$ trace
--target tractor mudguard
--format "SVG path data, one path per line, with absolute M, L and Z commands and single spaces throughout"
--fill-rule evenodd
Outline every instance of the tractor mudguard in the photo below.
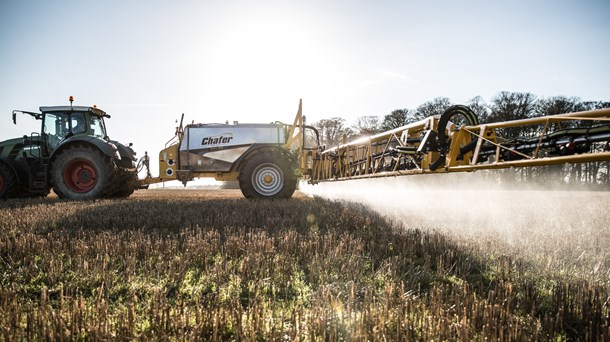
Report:
M 117 149 L 120 156 L 120 166 L 126 168 L 135 168 L 135 163 L 137 160 L 136 156 L 136 152 L 129 146 L 113 140 L 108 141 L 115 145 Z
M 97 137 L 91 136 L 73 136 L 63 141 L 53 152 L 50 159 L 54 159 L 55 156 L 64 149 L 65 146 L 71 145 L 77 142 L 80 142 L 95 146 L 104 154 L 109 157 L 115 159 L 121 159 L 118 149 L 115 145 L 107 141 Z

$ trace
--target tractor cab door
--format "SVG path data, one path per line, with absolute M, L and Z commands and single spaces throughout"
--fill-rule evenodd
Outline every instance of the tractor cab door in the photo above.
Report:
M 69 117 L 66 113 L 60 112 L 53 112 L 51 113 L 45 113 L 43 120 L 42 128 L 43 150 L 43 154 L 48 157 L 70 133 Z
M 90 132 L 87 122 L 87 117 L 84 112 L 48 112 L 44 114 L 42 130 L 43 150 L 43 154 L 48 157 L 61 143 L 65 139 L 75 135 L 86 135 Z

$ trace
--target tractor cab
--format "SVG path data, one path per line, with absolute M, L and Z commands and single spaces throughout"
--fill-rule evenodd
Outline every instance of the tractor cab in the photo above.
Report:
M 43 155 L 50 155 L 63 141 L 74 136 L 92 136 L 103 139 L 107 139 L 107 136 L 103 118 L 109 116 L 101 110 L 94 107 L 70 106 L 59 106 L 55 107 L 39 107 L 42 114 L 42 128 L 41 133 L 43 144 Z
M 77 106 L 51 106 L 47 107 L 40 107 L 40 113 L 23 111 L 13 111 L 13 120 L 16 124 L 16 113 L 28 114 L 38 120 L 42 120 L 41 133 L 34 133 L 30 136 L 24 136 L 23 146 L 27 148 L 27 155 L 38 158 L 50 156 L 57 147 L 66 140 L 76 136 L 90 136 L 102 139 L 108 139 L 104 122 L 104 117 L 111 117 L 103 111 L 95 107 Z

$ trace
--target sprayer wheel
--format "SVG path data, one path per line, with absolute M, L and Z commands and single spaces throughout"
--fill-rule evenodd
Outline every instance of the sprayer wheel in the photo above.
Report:
M 296 176 L 287 159 L 278 152 L 270 151 L 265 151 L 256 154 L 246 160 L 244 167 L 240 170 L 239 180 L 240 188 L 243 194 L 247 198 L 260 198 L 264 199 L 283 198 L 290 198 L 295 191 L 297 181 Z

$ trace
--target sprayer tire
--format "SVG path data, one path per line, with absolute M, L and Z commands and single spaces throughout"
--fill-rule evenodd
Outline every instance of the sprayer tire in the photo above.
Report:
M 114 174 L 114 167 L 112 160 L 93 147 L 79 145 L 69 147 L 60 153 L 55 159 L 52 165 L 51 172 L 51 179 L 54 192 L 61 198 L 65 198 L 77 200 L 89 200 L 107 197 L 113 188 Z
M 266 199 L 282 198 L 286 199 L 291 197 L 296 188 L 297 179 L 288 159 L 277 151 L 265 151 L 256 154 L 247 159 L 244 166 L 241 170 L 239 176 L 239 182 L 242 193 L 246 198 L 251 199 L 255 198 Z
M 15 176 L 13 172 L 9 167 L 4 164 L 0 164 L 0 199 L 4 199 L 10 197 L 14 194 L 16 182 Z

